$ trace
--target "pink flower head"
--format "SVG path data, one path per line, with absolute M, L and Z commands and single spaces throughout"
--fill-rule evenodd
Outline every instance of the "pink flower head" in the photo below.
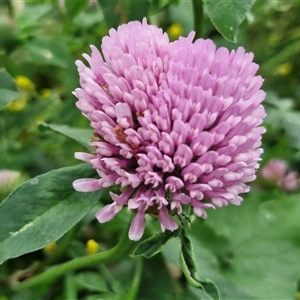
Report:
M 145 226 L 145 214 L 150 213 L 158 216 L 162 229 L 174 230 L 179 227 L 173 216 L 182 214 L 182 207 L 187 205 L 192 207 L 194 214 L 206 218 L 206 209 L 234 204 L 238 205 L 242 200 L 239 194 L 248 192 L 249 188 L 245 183 L 254 180 L 261 153 L 261 136 L 265 129 L 259 126 L 266 112 L 261 104 L 266 94 L 260 89 L 264 79 L 255 75 L 259 65 L 252 62 L 253 54 L 245 52 L 242 47 L 230 52 L 224 47 L 217 49 L 211 40 L 198 39 L 193 43 L 194 33 L 190 33 L 188 37 L 170 43 L 167 34 L 144 19 L 142 23 L 135 21 L 110 30 L 109 35 L 103 38 L 102 43 L 103 58 L 95 46 L 91 46 L 92 52 L 91 56 L 83 55 L 90 67 L 77 60 L 81 88 L 76 89 L 74 94 L 78 99 L 77 106 L 90 121 L 96 137 L 92 144 L 95 149 L 94 154 L 77 153 L 76 157 L 91 164 L 97 171 L 102 179 L 79 179 L 74 182 L 74 188 L 79 191 L 92 191 L 119 184 L 123 191 L 120 196 L 112 194 L 113 203 L 106 206 L 97 215 L 99 222 L 105 222 L 113 218 L 124 205 L 136 213 L 130 229 L 130 240 L 140 240 Z

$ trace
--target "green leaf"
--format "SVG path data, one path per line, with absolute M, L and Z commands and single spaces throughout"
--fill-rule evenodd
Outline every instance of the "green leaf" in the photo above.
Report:
M 137 300 L 142 299 L 154 300 L 165 299 L 178 299 L 175 295 L 176 286 L 175 285 L 174 280 L 172 280 L 170 272 L 161 254 L 159 254 L 149 259 L 144 259 L 144 263 L 143 272 L 138 294 L 136 298 Z M 120 298 L 123 300 L 125 298 Z
M 149 0 L 138 1 L 134 0 L 98 0 L 99 4 L 103 8 L 104 17 L 108 27 L 117 28 L 120 24 L 126 23 L 130 21 L 137 20 L 141 21 L 144 17 L 148 15 L 149 7 L 150 9 L 150 4 Z
M 230 41 L 236 42 L 236 35 L 239 27 L 245 18 L 247 13 L 251 8 L 255 2 L 255 0 L 203 0 L 205 4 L 207 12 L 211 21 L 215 27 L 224 37 Z
M 209 278 L 204 281 L 200 281 L 197 277 L 196 272 L 196 265 L 193 251 L 191 241 L 187 236 L 184 230 L 182 230 L 180 238 L 181 244 L 181 264 L 183 272 L 188 280 L 193 286 L 202 290 L 206 295 L 215 300 L 219 300 L 220 298 L 219 292 L 216 286 Z
M 66 0 L 65 3 L 65 7 L 68 15 L 72 17 L 76 16 L 77 14 L 85 9 L 88 3 L 88 0 L 82 0 L 78 1 L 70 0 Z
M 1 69 L 0 70 L 0 110 L 1 110 L 9 103 L 19 97 L 18 87 L 14 80 L 5 70 Z
M 16 21 L 20 29 L 20 33 L 23 34 L 31 34 L 38 29 L 40 29 L 42 24 L 41 23 L 46 21 L 46 15 L 49 14 L 53 7 L 53 5 L 48 3 L 40 4 L 36 4 L 36 3 L 33 5 L 27 4 L 24 8 L 16 17 Z
M 221 288 L 221 293 L 225 299 L 294 299 L 299 279 L 300 269 L 299 263 L 300 251 L 299 243 L 300 239 L 300 225 L 299 221 L 300 209 L 299 193 L 292 195 L 273 195 L 272 200 L 263 202 L 261 195 L 253 189 L 240 206 L 230 206 L 210 211 L 206 220 L 218 235 L 224 236 L 231 244 L 232 255 L 225 265 L 221 264 L 215 269 L 216 273 L 223 277 L 223 281 L 218 281 Z M 197 226 L 196 221 L 192 229 L 194 237 L 197 237 L 197 250 L 201 245 L 201 225 Z M 196 256 L 197 268 L 201 265 L 201 258 L 200 253 Z
M 82 29 L 85 28 L 87 28 L 95 26 L 99 26 L 104 20 L 104 16 L 102 11 L 100 7 L 98 7 L 90 11 L 81 11 L 73 20 L 74 24 Z
M 10 258 L 16 257 L 29 252 L 37 250 L 58 239 L 88 213 L 101 197 L 102 191 L 91 193 L 82 193 L 76 192 L 73 188 L 72 183 L 75 179 L 94 176 L 95 172 L 92 167 L 86 164 L 82 164 L 74 166 L 58 169 L 36 177 L 26 182 L 9 195 L 7 199 L 0 205 L 0 218 L 1 222 L 0 231 L 0 263 Z
M 145 240 L 138 245 L 134 252 L 132 256 L 139 256 L 141 255 L 147 258 L 149 258 L 155 255 L 160 252 L 165 244 L 171 239 L 178 236 L 180 232 L 179 228 L 178 230 L 172 232 L 168 230 L 163 233 L 160 233 L 153 236 Z
M 72 139 L 76 140 L 78 142 L 86 148 L 90 150 L 91 149 L 90 142 L 89 143 L 90 139 L 91 138 L 93 133 L 91 129 L 87 129 L 81 128 L 71 127 L 67 125 L 52 124 L 40 123 L 41 128 L 50 129 L 57 132 L 69 137 Z
M 90 291 L 97 292 L 103 292 L 108 291 L 108 290 L 107 286 L 103 277 L 98 274 L 94 272 L 86 271 L 87 272 L 82 272 L 77 275 L 75 279 L 78 285 L 81 287 Z
M 66 50 L 67 49 L 63 42 L 62 42 L 56 37 L 36 37 L 36 38 L 26 41 L 24 47 L 30 59 L 35 63 L 40 64 L 51 65 L 56 66 L 62 68 L 66 68 L 73 63 L 72 59 L 70 55 Z

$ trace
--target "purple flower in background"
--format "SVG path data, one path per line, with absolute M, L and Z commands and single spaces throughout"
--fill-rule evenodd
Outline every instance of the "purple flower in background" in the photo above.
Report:
M 121 186 L 122 193 L 118 195 L 111 193 L 113 202 L 95 214 L 100 223 L 110 221 L 124 206 L 136 213 L 129 232 L 130 239 L 138 240 L 142 237 L 145 225 L 145 214 L 150 213 L 158 216 L 162 229 L 174 230 L 179 227 L 173 216 L 182 214 L 183 206 L 191 206 L 195 215 L 206 219 L 206 209 L 225 206 L 229 204 L 239 205 L 243 199 L 238 195 L 250 191 L 246 183 L 252 181 L 256 178 L 255 174 L 261 154 L 261 136 L 265 129 L 259 126 L 266 113 L 261 104 L 266 94 L 260 89 L 264 79 L 255 75 L 259 65 L 252 62 L 253 53 L 246 53 L 242 47 L 230 52 L 224 47 L 217 49 L 211 40 L 198 39 L 193 43 L 194 32 L 186 38 L 170 43 L 167 34 L 155 26 L 149 25 L 145 20 L 141 23 L 136 21 L 121 25 L 117 30 L 111 29 L 102 42 L 103 59 L 99 51 L 92 45 L 92 56 L 83 55 L 91 67 L 84 65 L 81 61 L 77 61 L 81 88 L 76 89 L 74 93 L 78 99 L 77 106 L 91 122 L 95 137 L 91 144 L 95 150 L 94 154 L 76 153 L 75 157 L 91 164 L 102 179 L 79 179 L 74 182 L 74 187 L 77 191 L 88 192 L 116 185 Z
M 261 170 L 261 176 L 266 180 L 276 185 L 284 190 L 289 192 L 293 191 L 297 189 L 299 185 L 298 173 L 293 171 L 294 172 L 288 172 L 288 164 L 286 161 L 279 159 L 271 159 Z
M 0 169 L 0 203 L 2 199 L 1 195 L 2 196 L 5 196 L 10 193 L 13 189 L 17 187 L 17 185 L 21 183 L 22 179 L 21 173 L 18 171 L 11 170 L 5 169 Z
M 21 176 L 21 173 L 18 171 L 3 169 L 1 169 L 0 172 L 0 189 L 5 188 L 9 186 L 12 186 L 17 179 Z

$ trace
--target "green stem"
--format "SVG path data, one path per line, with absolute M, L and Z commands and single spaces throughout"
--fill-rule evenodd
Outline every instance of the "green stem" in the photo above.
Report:
M 69 272 L 65 277 L 65 299 L 71 300 L 75 300 L 78 299 L 77 294 L 77 286 L 75 281 L 73 272 Z
M 192 0 L 193 7 L 194 21 L 194 29 L 196 34 L 195 35 L 195 39 L 197 39 L 201 37 L 202 31 L 203 12 L 203 5 L 202 0 Z
M 20 281 L 20 279 L 28 278 L 33 276 L 33 274 L 37 273 L 46 266 L 49 265 L 53 264 L 55 262 L 63 255 L 72 239 L 73 235 L 74 235 L 76 226 L 75 226 L 69 230 L 64 237 L 62 242 L 57 253 L 54 254 L 49 256 L 45 261 L 41 262 L 35 262 L 27 268 L 23 270 L 19 271 L 18 271 L 9 277 L 6 278 L 7 282 L 11 285 L 15 284 L 15 283 Z
M 143 259 L 142 257 L 138 257 L 136 260 L 136 268 L 133 280 L 131 285 L 128 291 L 123 295 L 122 299 L 131 300 L 137 299 L 136 298 L 139 287 L 142 275 L 143 265 Z
M 50 268 L 44 272 L 29 279 L 21 283 L 11 285 L 14 290 L 21 290 L 35 286 L 40 284 L 44 282 L 49 282 L 66 273 L 83 267 L 91 266 L 97 264 L 104 263 L 116 260 L 121 257 L 128 252 L 131 247 L 133 242 L 128 239 L 128 229 L 127 227 L 117 245 L 110 249 L 106 251 L 77 258 L 54 267 Z

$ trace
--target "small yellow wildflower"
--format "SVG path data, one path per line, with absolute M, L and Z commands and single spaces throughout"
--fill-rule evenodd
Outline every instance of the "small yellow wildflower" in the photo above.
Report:
M 182 35 L 183 31 L 183 29 L 181 25 L 177 23 L 173 23 L 167 30 L 167 32 L 171 40 L 175 40 L 179 38 L 178 37 Z
M 44 247 L 44 251 L 47 255 L 51 255 L 57 252 L 59 247 L 58 246 L 56 242 L 52 242 L 54 243 L 51 243 L 47 245 Z
M 24 110 L 27 105 L 27 101 L 32 95 L 35 89 L 35 87 L 33 83 L 29 78 L 25 76 L 20 75 L 15 77 L 16 82 L 20 89 L 21 95 L 21 97 L 16 99 L 7 105 L 6 108 L 11 111 L 18 112 Z
M 94 254 L 98 252 L 100 247 L 98 243 L 95 240 L 91 239 L 87 241 L 86 246 L 86 250 L 87 254 Z
M 16 112 L 22 111 L 27 105 L 27 98 L 23 97 L 22 98 L 18 98 L 8 104 L 6 107 L 8 110 Z
M 287 62 L 288 63 L 284 63 L 278 66 L 276 70 L 276 73 L 283 76 L 286 75 L 287 75 L 291 72 L 292 68 L 292 67 L 291 63 Z
M 44 116 L 40 115 L 38 116 L 34 119 L 32 123 L 33 127 L 35 127 L 41 123 L 44 123 L 46 121 Z
M 35 88 L 34 84 L 28 77 L 20 75 L 19 75 L 15 77 L 15 79 L 17 84 L 20 88 L 21 89 L 29 93 L 31 93 Z
M 49 98 L 51 95 L 51 90 L 49 89 L 42 89 L 41 92 L 41 96 L 44 98 Z

